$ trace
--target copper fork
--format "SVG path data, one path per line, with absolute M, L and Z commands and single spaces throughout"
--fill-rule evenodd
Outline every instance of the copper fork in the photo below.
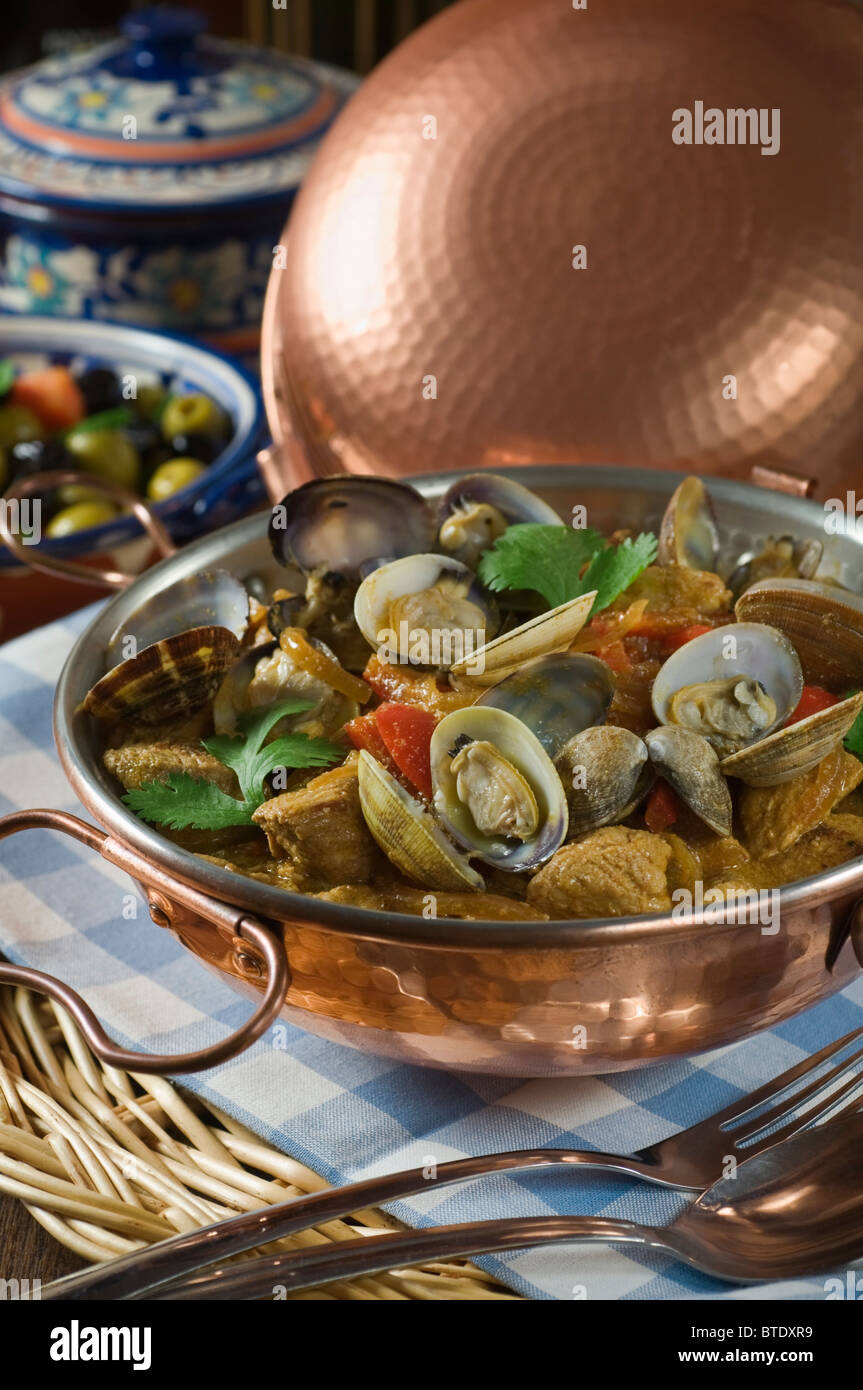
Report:
M 854 1069 L 863 1057 L 863 1027 L 855 1030 L 704 1121 L 628 1156 L 581 1150 L 548 1148 L 518 1150 L 445 1162 L 432 1170 L 415 1168 L 329 1189 L 215 1223 L 51 1283 L 40 1291 L 43 1300 L 120 1299 L 142 1294 L 192 1271 L 319 1224 L 435 1187 L 454 1184 L 488 1174 L 563 1167 L 620 1172 L 662 1186 L 702 1193 L 728 1171 L 730 1158 L 740 1163 L 852 1107 L 863 1084 L 863 1076 Z M 841 1060 L 833 1060 L 855 1044 L 853 1052 Z

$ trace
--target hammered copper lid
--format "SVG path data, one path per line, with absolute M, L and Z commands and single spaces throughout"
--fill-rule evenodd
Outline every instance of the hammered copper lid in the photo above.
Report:
M 263 370 L 271 422 L 280 451 L 281 482 L 348 469 L 400 475 L 538 461 L 650 463 L 747 477 L 756 462 L 817 474 L 822 495 L 851 482 L 863 440 L 863 207 L 863 19 L 849 6 L 817 0 L 588 0 L 583 10 L 564 0 L 462 0 L 411 37 L 368 79 L 327 137 L 289 221 L 287 265 L 272 275 L 264 327 Z M 764 108 L 763 144 L 674 143 L 675 112 L 703 108 Z

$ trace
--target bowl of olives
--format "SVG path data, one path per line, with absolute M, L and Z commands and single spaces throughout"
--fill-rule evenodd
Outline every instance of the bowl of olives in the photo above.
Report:
M 34 524 L 17 532 L 40 556 L 82 559 L 96 567 L 108 556 L 111 564 L 136 573 L 149 560 L 151 548 L 134 513 L 108 497 L 99 482 L 118 485 L 148 505 L 178 544 L 237 518 L 264 500 L 256 459 L 265 428 L 258 388 L 246 371 L 230 358 L 193 342 L 149 329 L 35 317 L 0 317 L 0 491 L 5 492 L 46 473 L 74 474 L 73 480 L 32 494 Z M 0 584 L 20 576 L 25 567 L 8 548 L 0 546 Z M 84 593 L 65 604 L 66 611 L 89 596 Z M 9 595 L 3 592 L 0 601 L 8 619 Z M 17 584 L 14 593 L 16 607 L 22 596 Z

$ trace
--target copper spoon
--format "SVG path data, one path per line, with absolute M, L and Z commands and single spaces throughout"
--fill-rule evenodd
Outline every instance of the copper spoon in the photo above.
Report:
M 326 1283 L 427 1262 L 545 1245 L 584 1242 L 638 1245 L 670 1253 L 701 1271 L 724 1280 L 743 1283 L 791 1278 L 831 1271 L 863 1258 L 863 1113 L 858 1112 L 788 1140 L 739 1165 L 734 1176 L 719 1180 L 667 1227 L 657 1228 L 605 1218 L 573 1216 L 534 1217 L 477 1222 L 362 1238 L 221 1267 L 148 1294 L 156 1300 L 253 1299 L 294 1292 Z

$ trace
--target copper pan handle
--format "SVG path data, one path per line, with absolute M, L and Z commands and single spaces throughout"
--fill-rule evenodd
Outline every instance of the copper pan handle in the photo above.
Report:
M 810 498 L 814 495 L 818 480 L 814 477 L 800 474 L 791 469 L 776 467 L 765 464 L 754 464 L 751 469 L 750 480 L 754 485 L 791 496 Z
M 284 950 L 273 930 L 257 919 L 170 878 L 126 846 L 114 841 L 103 831 L 70 814 L 48 809 L 16 812 L 0 818 L 0 840 L 23 829 L 40 828 L 62 831 L 101 853 L 110 862 L 118 864 L 137 878 L 136 868 L 148 885 L 155 881 L 159 888 L 171 886 L 174 896 L 219 926 L 225 927 L 256 950 L 268 980 L 262 1001 L 252 1016 L 234 1034 L 207 1048 L 186 1054 L 150 1055 L 118 1047 L 103 1029 L 95 1014 L 76 991 L 56 978 L 34 969 L 0 962 L 0 983 L 18 985 L 49 996 L 69 1011 L 94 1054 L 106 1064 L 134 1072 L 163 1074 L 196 1072 L 211 1068 L 237 1055 L 263 1035 L 279 1014 L 290 983 L 290 972 Z
M 173 554 L 176 549 L 164 525 L 145 501 L 124 487 L 96 476 L 68 470 L 51 470 L 38 473 L 12 484 L 3 495 L 4 502 L 19 500 L 33 493 L 65 485 L 81 485 L 98 492 L 132 511 L 163 557 Z M 37 546 L 25 545 L 9 525 L 9 508 L 0 505 L 0 537 L 16 558 L 27 567 L 58 577 L 71 578 L 83 583 L 102 588 L 125 589 L 138 577 L 115 570 L 101 570 L 73 561 L 40 553 Z

